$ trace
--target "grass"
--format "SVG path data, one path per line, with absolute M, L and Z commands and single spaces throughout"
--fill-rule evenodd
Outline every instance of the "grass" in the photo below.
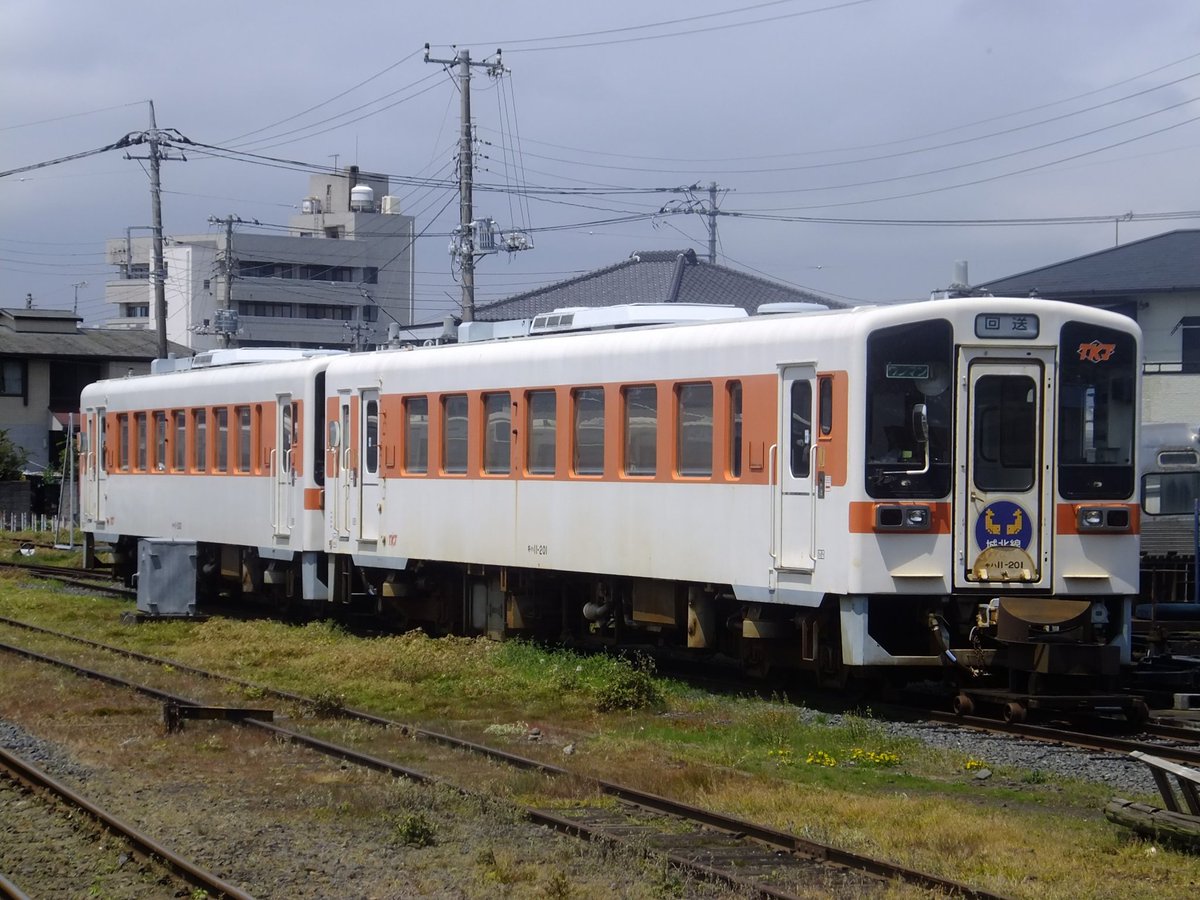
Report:
M 354 637 L 330 622 L 295 626 L 266 621 L 165 622 L 136 627 L 118 624 L 127 602 L 27 587 L 19 576 L 0 574 L 0 614 L 225 672 L 318 698 L 323 708 L 346 704 L 429 725 L 449 722 L 492 743 L 523 741 L 532 726 L 551 736 L 537 748 L 552 753 L 555 735 L 569 734 L 577 749 L 570 766 L 759 821 L 849 850 L 876 855 L 1015 897 L 1191 897 L 1200 883 L 1200 859 L 1139 839 L 1104 820 L 1101 811 L 1111 792 L 1100 784 L 1065 781 L 1037 770 L 1010 770 L 891 735 L 865 709 L 832 727 L 826 718 L 788 702 L 711 696 L 655 676 L 644 659 L 574 654 L 519 641 L 500 644 L 481 639 L 427 637 L 420 633 L 370 638 Z M 502 854 L 476 860 L 481 880 L 500 885 L 520 884 L 535 876 Z M 399 819 L 397 839 L 416 845 L 422 838 L 421 821 Z M 973 772 L 983 766 L 993 769 L 992 779 L 977 781 Z M 544 885 L 552 895 L 563 885 Z

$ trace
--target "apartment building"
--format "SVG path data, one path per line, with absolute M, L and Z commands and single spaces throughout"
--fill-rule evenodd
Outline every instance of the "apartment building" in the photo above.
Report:
M 210 220 L 208 233 L 164 237 L 167 340 L 197 351 L 229 346 L 257 346 L 355 348 L 384 342 L 389 323 L 412 324 L 414 218 L 400 213 L 399 199 L 389 194 L 389 178 L 352 168 L 310 177 L 308 194 L 297 204 L 300 211 L 274 234 L 267 228 L 238 221 Z M 152 240 L 147 228 L 131 227 L 123 237 L 107 241 L 107 260 L 120 274 L 106 285 L 106 299 L 114 308 L 108 327 L 157 329 L 151 272 Z

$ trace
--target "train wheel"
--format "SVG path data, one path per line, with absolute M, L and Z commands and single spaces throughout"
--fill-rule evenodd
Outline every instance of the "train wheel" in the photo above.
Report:
M 973 714 L 974 710 L 974 703 L 970 696 L 965 693 L 960 692 L 954 699 L 952 703 L 953 710 L 956 715 L 963 716 L 969 716 Z
M 1027 713 L 1026 707 L 1022 704 L 1014 701 L 1007 704 L 1003 711 L 1003 718 L 1006 723 L 1013 724 L 1018 724 L 1025 721 Z

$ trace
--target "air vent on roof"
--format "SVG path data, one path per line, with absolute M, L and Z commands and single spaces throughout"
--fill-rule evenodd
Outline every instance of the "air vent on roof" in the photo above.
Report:
M 827 307 L 819 303 L 811 302 L 776 302 L 761 304 L 756 310 L 756 315 L 769 315 L 803 313 L 820 312 L 825 312 L 829 311 Z

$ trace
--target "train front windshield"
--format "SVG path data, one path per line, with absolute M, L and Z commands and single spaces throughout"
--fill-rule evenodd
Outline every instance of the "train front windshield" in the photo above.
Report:
M 868 337 L 866 482 L 868 493 L 874 498 L 941 498 L 949 493 L 951 485 L 954 350 L 952 325 L 944 319 L 880 329 Z
M 1086 323 L 1070 322 L 1062 327 L 1060 347 L 1058 449 L 1058 478 L 1060 495 L 1068 499 L 1126 499 L 1132 495 L 1135 483 L 1134 444 L 1136 429 L 1136 378 L 1138 362 L 1135 341 L 1132 335 Z

